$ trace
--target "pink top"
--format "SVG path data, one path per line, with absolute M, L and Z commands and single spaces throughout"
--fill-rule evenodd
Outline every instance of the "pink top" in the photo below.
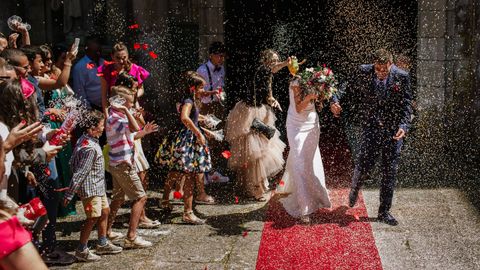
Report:
M 115 70 L 115 66 L 113 62 L 109 62 L 105 61 L 105 63 L 99 67 L 98 67 L 97 71 L 99 76 L 103 77 L 106 80 L 107 84 L 107 89 L 109 89 L 113 86 L 115 85 L 116 80 L 118 76 L 118 72 Z M 139 86 L 141 86 L 146 79 L 150 76 L 150 73 L 142 67 L 132 63 L 129 73 L 131 75 L 137 79 Z
M 0 237 L 1 241 L 0 250 L 0 260 L 9 255 L 26 244 L 31 241 L 32 237 L 31 238 L 31 233 L 24 229 L 18 220 L 16 216 L 13 217 L 5 221 L 0 223 Z

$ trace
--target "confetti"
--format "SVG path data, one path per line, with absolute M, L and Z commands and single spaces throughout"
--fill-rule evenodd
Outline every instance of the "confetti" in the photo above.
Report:
M 112 71 L 111 73 L 111 76 L 114 77 L 118 75 L 118 71 L 114 70 L 116 71 Z
M 136 51 L 137 50 L 141 48 L 141 44 L 139 43 L 134 43 L 133 47 Z
M 151 51 L 150 50 L 149 55 L 150 57 L 154 59 L 157 59 L 158 57 L 158 56 L 155 52 Z
M 147 44 L 142 44 L 142 48 L 143 50 L 147 50 L 149 47 L 149 45 Z
M 48 176 L 52 175 L 51 174 L 51 172 L 49 168 L 47 168 L 49 167 L 45 168 L 44 173 Z
M 173 194 L 174 199 L 180 199 L 184 196 L 183 195 L 181 192 L 177 191 L 176 190 Z
M 280 186 L 284 186 L 285 183 L 282 179 L 279 183 Z
M 90 70 L 94 68 L 95 66 L 95 64 L 93 63 L 87 63 L 86 68 Z
M 132 25 L 131 25 L 127 28 L 132 29 L 138 29 L 139 28 L 139 24 L 134 24 Z
M 195 86 L 191 86 L 190 88 L 190 92 L 193 93 L 195 92 Z
M 226 150 L 221 153 L 222 155 L 225 159 L 229 159 L 231 156 L 231 152 L 227 150 Z
M 102 74 L 104 73 L 97 73 L 96 76 L 101 77 L 105 76 Z

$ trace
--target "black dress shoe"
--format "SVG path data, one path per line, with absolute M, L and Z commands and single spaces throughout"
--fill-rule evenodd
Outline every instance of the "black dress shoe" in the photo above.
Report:
M 398 221 L 388 212 L 378 213 L 378 221 L 385 223 L 389 225 L 394 226 L 398 225 Z
M 359 191 L 357 190 L 351 189 L 350 193 L 349 194 L 349 207 L 351 208 L 355 206 L 358 196 Z

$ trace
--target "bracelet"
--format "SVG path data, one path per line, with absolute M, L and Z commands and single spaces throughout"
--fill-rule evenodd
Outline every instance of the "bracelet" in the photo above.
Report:
M 65 66 L 71 67 L 73 65 L 70 63 L 68 64 L 64 63 L 64 67 Z

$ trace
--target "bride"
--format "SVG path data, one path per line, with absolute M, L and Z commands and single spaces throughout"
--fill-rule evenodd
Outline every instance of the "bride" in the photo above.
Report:
M 309 215 L 321 208 L 330 208 L 331 204 L 327 190 L 325 186 L 325 178 L 323 166 L 319 148 L 319 141 L 320 133 L 318 116 L 313 102 L 319 98 L 317 91 L 307 91 L 308 88 L 323 87 L 322 84 L 316 82 L 313 73 L 308 80 L 304 80 L 305 76 L 297 76 L 290 82 L 289 93 L 290 104 L 288 110 L 286 125 L 288 141 L 290 149 L 286 165 L 286 169 L 281 182 L 277 189 L 277 193 L 288 195 L 279 200 L 287 212 L 293 217 L 298 218 L 305 223 L 310 222 Z M 314 92 L 316 93 L 302 94 L 306 92 Z

